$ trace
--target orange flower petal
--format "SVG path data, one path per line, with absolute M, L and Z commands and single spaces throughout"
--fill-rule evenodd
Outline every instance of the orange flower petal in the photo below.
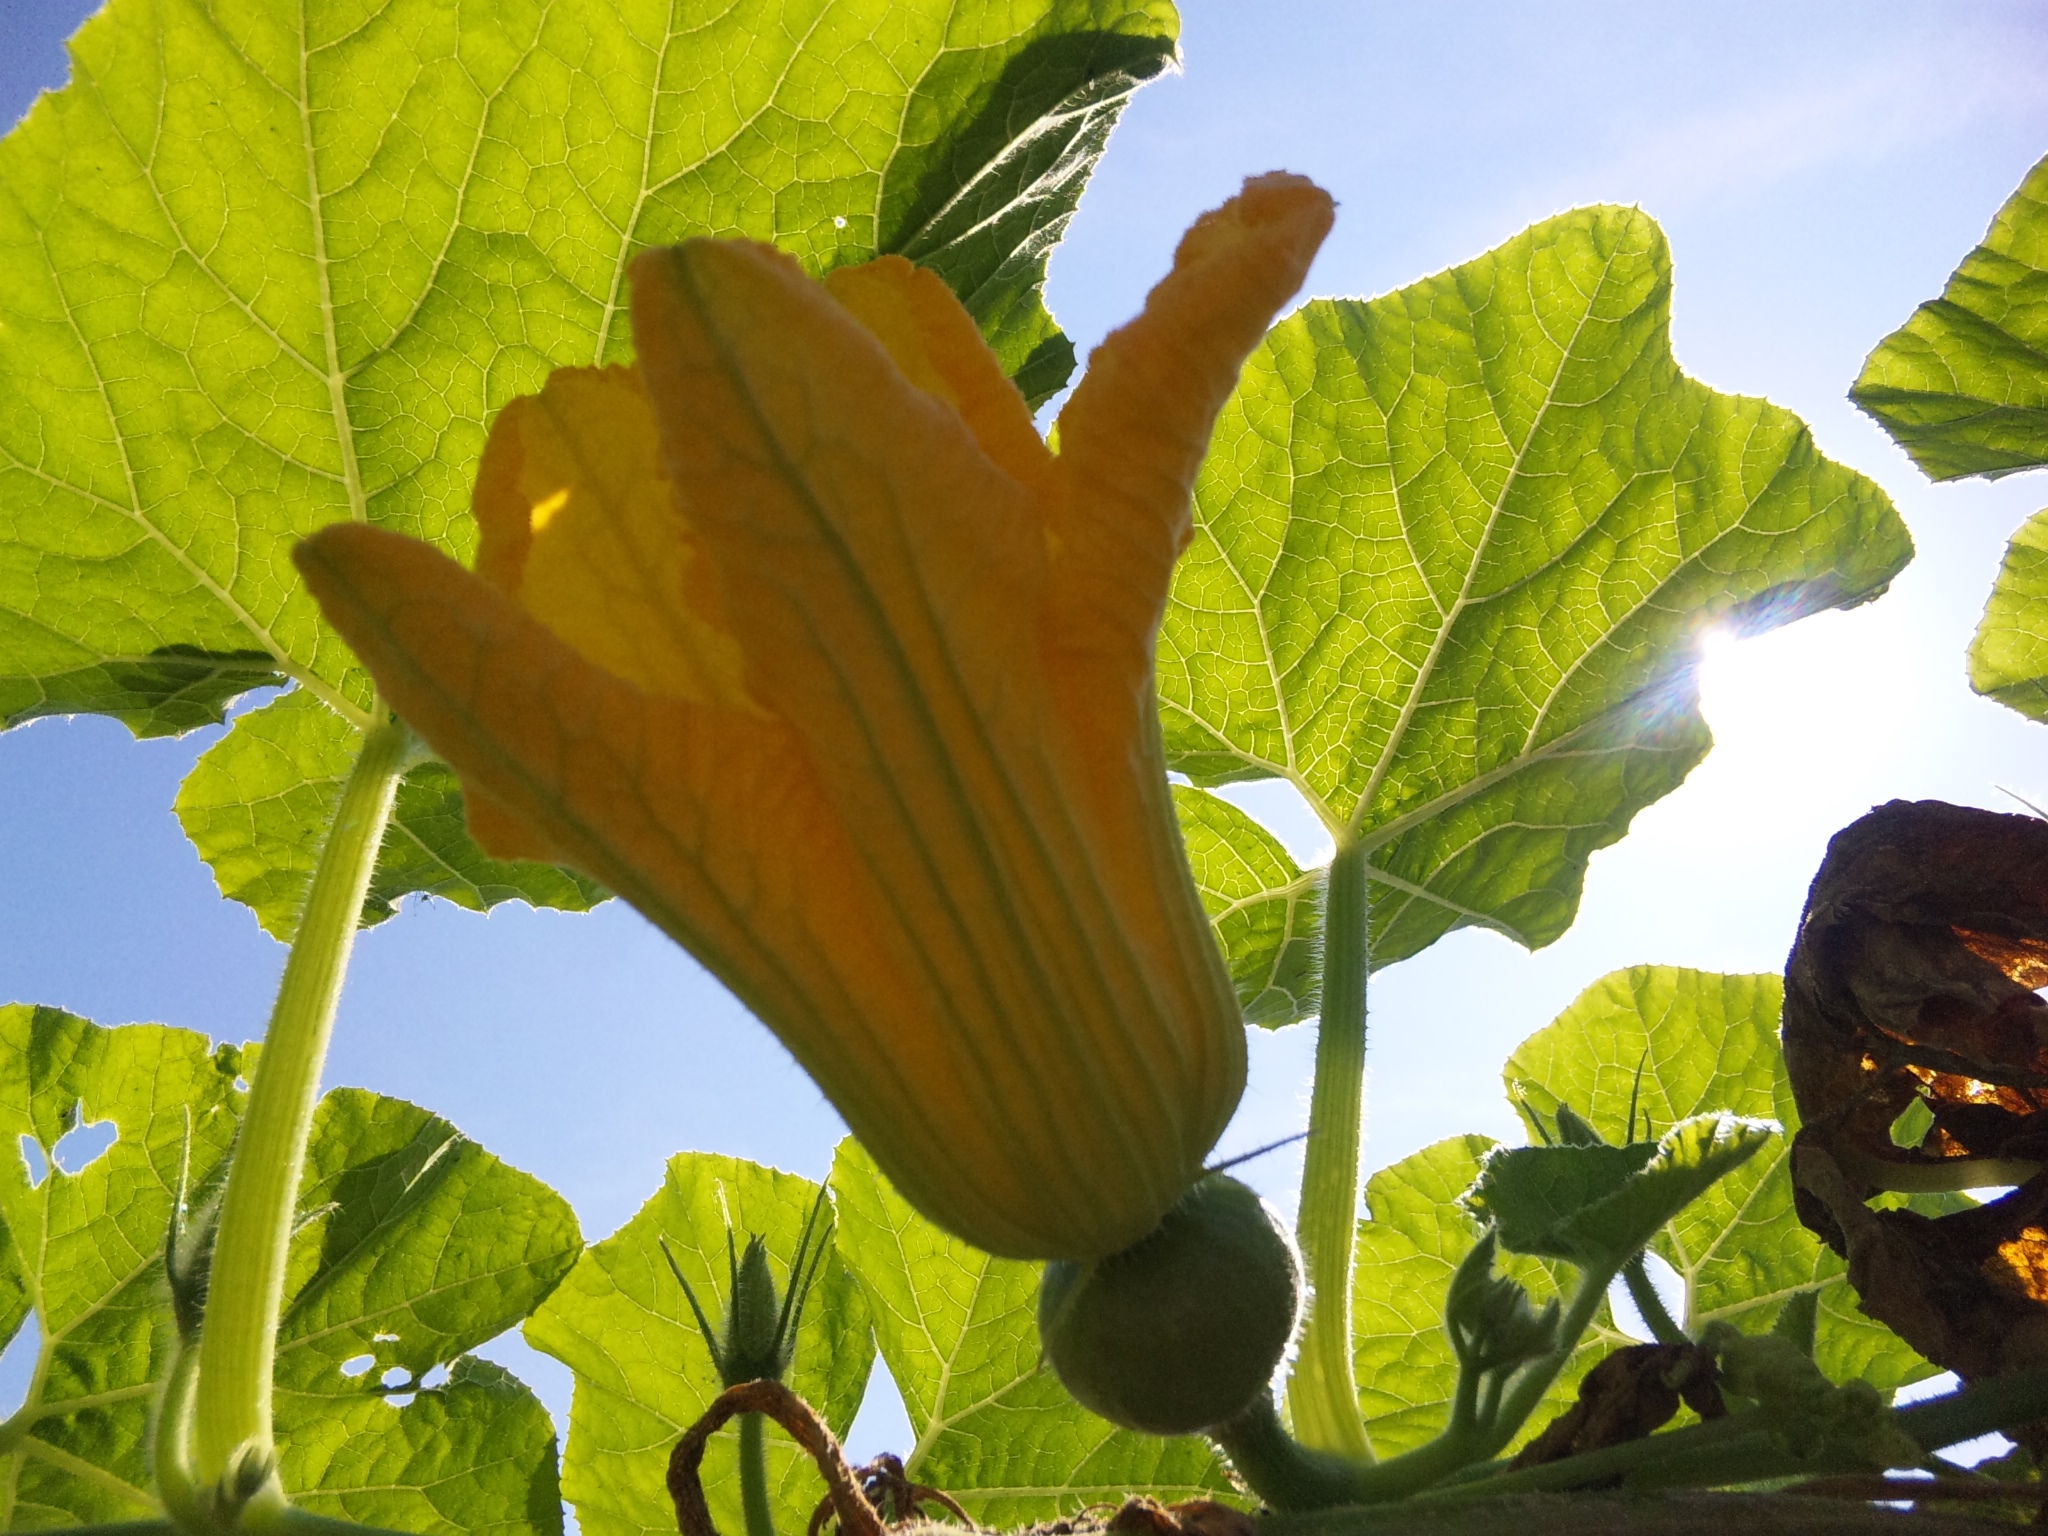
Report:
M 954 406 L 990 461 L 1041 496 L 1051 489 L 1054 459 L 1033 423 L 1028 405 L 1003 370 L 971 317 L 938 275 L 894 255 L 833 271 L 824 280 L 826 289 L 880 341 L 909 382 Z
M 701 959 L 779 1032 L 884 1167 L 900 1169 L 927 1211 L 997 1251 L 1032 1253 L 1069 1241 L 1014 1219 L 1043 1202 L 1042 1178 L 1085 1179 L 1085 1148 L 1011 1144 L 1016 1107 L 991 1094 L 1002 1080 L 929 990 L 923 959 L 836 819 L 788 727 L 750 716 L 653 698 L 592 665 L 500 593 L 426 545 L 376 529 L 338 524 L 300 545 L 296 557 L 309 586 L 405 717 L 461 774 L 472 805 L 472 828 L 493 852 L 568 861 L 609 885 Z M 524 830 L 511 849 L 494 836 L 504 818 Z M 959 1091 L 932 1094 L 935 1079 Z
M 1171 274 L 1151 291 L 1141 315 L 1109 336 L 1089 357 L 1085 375 L 1058 416 L 1058 441 L 1067 490 L 1049 526 L 1056 554 L 1053 631 L 1068 650 L 1091 655 L 1114 672 L 1086 677 L 1081 692 L 1149 679 L 1153 646 L 1174 564 L 1191 534 L 1190 497 L 1217 417 L 1249 355 L 1282 305 L 1298 290 L 1335 214 L 1329 194 L 1300 176 L 1274 172 L 1248 180 L 1241 195 L 1199 219 L 1180 242 Z
M 652 411 L 637 370 L 615 367 L 556 370 L 538 396 L 513 400 L 492 425 L 473 503 L 481 533 L 477 572 L 524 606 L 593 663 L 653 693 L 679 699 L 747 707 L 739 648 L 722 620 L 718 592 L 667 475 Z

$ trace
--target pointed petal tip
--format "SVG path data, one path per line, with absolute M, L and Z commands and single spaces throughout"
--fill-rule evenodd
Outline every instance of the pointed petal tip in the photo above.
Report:
M 1176 251 L 1175 262 L 1177 269 L 1223 256 L 1249 241 L 1279 257 L 1281 267 L 1293 275 L 1293 287 L 1297 287 L 1334 222 L 1336 203 L 1329 193 L 1305 176 L 1279 170 L 1246 178 L 1239 193 L 1221 206 L 1202 215 L 1186 233 Z

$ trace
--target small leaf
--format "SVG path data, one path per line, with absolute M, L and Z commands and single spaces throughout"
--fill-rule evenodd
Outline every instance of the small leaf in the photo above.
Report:
M 2048 510 L 2023 523 L 2010 542 L 1968 655 L 1971 687 L 2030 718 L 2048 723 Z
M 1672 1264 L 1685 1288 L 1684 1328 L 1694 1335 L 1714 1320 L 1726 1320 L 1750 1334 L 1763 1333 L 1791 1297 L 1814 1292 L 1819 1298 L 1815 1360 L 1832 1380 L 1866 1378 L 1885 1391 L 1934 1372 L 1892 1332 L 1862 1315 L 1846 1285 L 1843 1264 L 1802 1226 L 1794 1212 L 1788 1153 L 1799 1119 L 1778 1042 L 1783 982 L 1775 975 L 1724 975 L 1667 967 L 1639 967 L 1612 974 L 1589 987 L 1554 1022 L 1522 1043 L 1504 1068 L 1510 1094 L 1530 1126 L 1568 1102 L 1614 1142 L 1628 1138 L 1631 1108 L 1660 1128 L 1715 1107 L 1784 1124 L 1785 1135 L 1704 1193 L 1650 1242 L 1650 1250 Z
M 1624 1147 L 1563 1145 L 1495 1149 L 1487 1157 L 1466 1202 L 1475 1213 L 1494 1224 L 1506 1251 L 1601 1266 L 1610 1258 L 1603 1249 L 1590 1252 L 1576 1239 L 1576 1223 L 1587 1211 L 1620 1197 L 1653 1159 L 1659 1148 L 1647 1142 Z M 1613 1257 L 1616 1265 L 1628 1255 Z
M 1614 1193 L 1574 1211 L 1561 1222 L 1550 1237 L 1558 1251 L 1587 1267 L 1618 1266 L 1644 1247 L 1658 1231 L 1719 1180 L 1749 1161 L 1782 1131 L 1775 1121 L 1742 1118 L 1722 1112 L 1683 1119 L 1660 1136 L 1651 1159 Z
M 909 1476 L 954 1495 L 981 1524 L 1006 1526 L 1067 1516 L 1088 1505 L 1146 1494 L 1162 1502 L 1230 1496 L 1232 1486 L 1212 1451 L 1197 1437 L 1159 1439 L 1116 1428 L 1076 1405 L 1043 1360 L 1036 1322 L 1038 1265 L 989 1257 L 924 1221 L 892 1190 L 858 1144 L 848 1138 L 836 1156 L 831 1184 L 840 1202 L 839 1248 L 868 1296 L 882 1357 L 905 1402 L 916 1443 L 900 1450 Z
M 1674 788 L 1708 748 L 1694 680 L 1701 632 L 1717 623 L 1756 629 L 1877 596 L 1911 555 L 1905 528 L 1875 484 L 1822 458 L 1797 418 L 1763 401 L 1720 394 L 1682 375 L 1669 351 L 1670 258 L 1660 230 L 1638 210 L 1591 207 L 1546 220 L 1478 259 L 1373 301 L 1314 301 L 1278 325 L 1248 363 L 1196 485 L 1196 539 L 1179 566 L 1159 647 L 1159 682 L 1170 761 L 1198 786 L 1277 775 L 1300 787 L 1327 824 L 1365 845 L 1375 874 L 1373 964 L 1387 965 L 1470 923 L 1493 927 L 1532 947 L 1553 941 L 1572 921 L 1589 854 L 1621 837 L 1635 813 Z
M 1177 785 L 1174 800 L 1188 856 L 1204 906 L 1229 965 L 1246 1021 L 1273 1029 L 1316 1016 L 1320 1006 L 1320 943 L 1324 871 L 1302 871 L 1278 840 L 1234 804 L 1201 790 Z
M 320 1514 L 400 1530 L 456 1529 L 520 1536 L 556 1536 L 560 1529 L 554 1428 L 543 1406 L 514 1376 L 465 1352 L 517 1325 L 554 1289 L 583 1251 L 579 1226 L 566 1200 L 532 1176 L 511 1168 L 423 1109 L 361 1090 L 338 1089 L 325 1096 L 316 1113 L 299 1210 L 325 1213 L 301 1226 L 292 1244 L 278 1344 L 275 1417 L 281 1443 L 281 1475 L 297 1502 Z M 419 1385 L 436 1366 L 450 1368 L 446 1385 Z M 343 1369 L 367 1356 L 369 1368 Z
M 226 895 L 251 907 L 265 931 L 283 942 L 290 942 L 342 784 L 360 747 L 361 733 L 302 689 L 242 715 L 199 760 L 179 790 L 178 818 Z M 402 781 L 362 915 L 365 927 L 382 922 L 405 894 L 426 893 L 478 912 L 515 898 L 540 907 L 583 912 L 605 898 L 602 888 L 583 877 L 544 862 L 491 860 L 468 835 L 456 776 L 442 764 L 427 762 L 411 767 Z
M 2048 464 L 2048 157 L 2037 163 L 1992 222 L 1983 242 L 1964 258 L 1939 298 L 1924 303 L 1871 353 L 1849 396 L 1878 421 L 1929 478 L 1939 481 L 1978 475 L 1991 477 Z
M 751 1233 L 764 1237 L 779 1291 L 789 1284 L 788 1268 L 818 1189 L 802 1178 L 733 1158 L 686 1152 L 670 1159 L 661 1189 L 622 1229 L 589 1249 L 568 1279 L 525 1325 L 527 1339 L 576 1373 L 562 1484 L 585 1536 L 673 1536 L 676 1516 L 664 1484 L 669 1453 L 723 1387 L 697 1320 L 661 1246 L 663 1238 L 708 1314 L 723 1316 L 730 1287 L 726 1233 L 743 1245 Z M 800 1324 L 789 1385 L 815 1407 L 837 1434 L 844 1435 L 862 1399 L 875 1351 L 866 1308 L 856 1281 L 835 1254 L 821 1270 Z M 778 1530 L 802 1533 L 825 1488 L 808 1457 L 771 1426 L 767 1434 L 768 1474 Z M 734 1432 L 713 1438 L 703 1466 L 705 1490 L 715 1521 L 725 1531 L 743 1530 Z
M 1483 1159 L 1494 1144 L 1486 1137 L 1470 1135 L 1443 1140 L 1371 1176 L 1365 1193 L 1370 1217 L 1359 1224 L 1354 1281 L 1354 1362 L 1362 1409 L 1375 1450 L 1384 1457 L 1422 1445 L 1445 1426 L 1458 1376 L 1458 1363 L 1442 1319 L 1452 1275 L 1478 1241 L 1480 1229 L 1458 1200 L 1478 1177 Z M 1597 1358 L 1626 1339 L 1614 1328 L 1604 1301 L 1593 1325 L 1524 1431 L 1531 1434 L 1574 1398 L 1578 1376 Z M 1532 1259 L 1504 1254 L 1499 1272 L 1527 1286 L 1539 1306 L 1570 1285 L 1570 1271 Z

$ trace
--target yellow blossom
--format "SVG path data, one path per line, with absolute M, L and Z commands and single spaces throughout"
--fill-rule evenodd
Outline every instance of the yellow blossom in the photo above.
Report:
M 1217 411 L 1274 312 L 1296 291 L 1331 218 L 1329 198 L 1303 179 L 1275 173 L 1196 223 L 1140 317 L 1105 340 L 1061 415 L 1055 455 L 965 312 L 938 278 L 893 257 L 810 280 L 790 258 L 749 242 L 700 240 L 642 255 L 632 268 L 636 367 L 564 370 L 495 421 L 475 489 L 481 545 L 474 575 L 422 543 L 360 525 L 333 526 L 299 547 L 306 580 L 396 708 L 462 776 L 473 833 L 492 853 L 563 861 L 603 881 L 692 951 L 780 1036 L 909 1201 L 992 1253 L 1031 1258 L 1091 1258 L 1141 1238 L 1196 1177 L 1244 1086 L 1243 1025 L 1187 869 L 1169 797 L 1153 693 L 1153 649 L 1172 567 L 1190 534 L 1190 490 Z

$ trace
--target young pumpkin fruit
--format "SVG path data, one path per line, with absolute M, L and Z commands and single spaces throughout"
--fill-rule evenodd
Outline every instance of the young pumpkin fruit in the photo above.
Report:
M 1049 1262 L 1042 1276 L 1037 1314 L 1046 1356 L 1067 1388 L 1084 1407 L 1121 1426 L 1159 1436 L 1193 1433 L 1232 1418 L 1268 1389 L 1298 1320 L 1301 1297 L 1301 1266 L 1294 1244 L 1275 1216 L 1246 1184 L 1213 1173 L 1191 1187 L 1151 1234 L 1125 1249 L 1100 1260 Z

